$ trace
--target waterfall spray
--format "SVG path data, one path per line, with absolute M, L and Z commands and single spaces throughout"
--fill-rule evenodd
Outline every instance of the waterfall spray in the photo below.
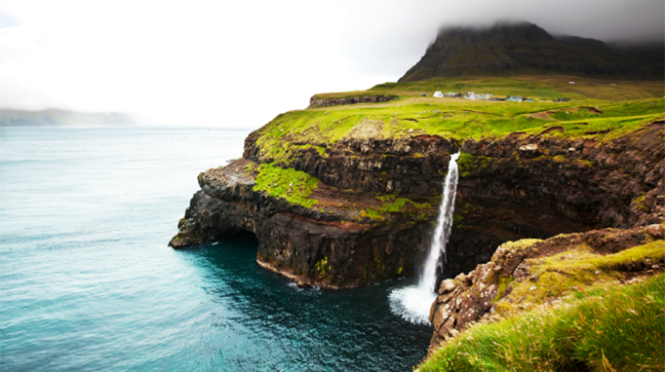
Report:
M 446 248 L 452 228 L 455 196 L 458 180 L 458 169 L 457 160 L 459 156 L 459 152 L 451 156 L 448 166 L 448 173 L 445 180 L 442 202 L 439 211 L 437 226 L 433 235 L 431 247 L 417 286 L 411 286 L 395 290 L 390 295 L 390 302 L 391 310 L 410 322 L 428 324 L 430 306 L 436 297 L 435 288 L 437 277 L 437 268 L 443 255 L 444 261 L 446 256 Z

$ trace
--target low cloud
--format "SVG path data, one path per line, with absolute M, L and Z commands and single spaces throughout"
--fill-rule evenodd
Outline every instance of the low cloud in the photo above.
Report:
M 651 43 L 665 43 L 665 3 L 661 0 L 565 0 L 549 1 L 515 0 L 508 2 L 489 0 L 475 0 L 471 2 L 431 0 L 412 2 L 382 1 L 380 7 L 365 1 L 354 7 L 359 11 L 350 12 L 350 23 L 341 51 L 350 60 L 353 67 L 365 74 L 388 75 L 397 78 L 418 61 L 441 28 L 460 26 L 465 27 L 487 27 L 499 22 L 532 22 L 554 35 L 569 35 L 596 39 L 614 44 Z
M 8 13 L 1 10 L 0 11 L 0 28 L 5 28 L 18 26 L 22 24 L 23 24 L 22 20 Z
M 419 60 L 442 26 L 457 25 L 484 26 L 502 20 L 529 21 L 554 34 L 566 34 L 624 43 L 639 40 L 663 41 L 665 5 L 662 0 L 560 0 L 553 1 L 515 0 L 508 2 L 481 0 L 466 2 L 458 0 L 403 0 L 313 2 L 305 0 L 264 1 L 255 3 L 200 0 L 194 3 L 178 0 L 168 2 L 119 0 L 111 2 L 92 2 L 88 0 L 3 0 L 0 15 L 0 104 L 26 107 L 59 106 L 86 111 L 119 111 L 143 114 L 161 124 L 188 125 L 209 125 L 256 128 L 284 111 L 306 107 L 313 93 L 366 89 L 376 84 L 396 80 Z

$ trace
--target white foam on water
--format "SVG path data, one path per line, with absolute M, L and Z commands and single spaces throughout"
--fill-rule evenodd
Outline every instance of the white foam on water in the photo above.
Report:
M 432 302 L 436 299 L 436 294 L 420 286 L 409 286 L 393 290 L 389 296 L 390 309 L 393 313 L 414 324 L 429 324 L 429 313 Z
M 299 292 L 302 292 L 304 289 L 296 284 L 297 283 L 291 282 L 287 284 L 287 285 L 292 288 Z

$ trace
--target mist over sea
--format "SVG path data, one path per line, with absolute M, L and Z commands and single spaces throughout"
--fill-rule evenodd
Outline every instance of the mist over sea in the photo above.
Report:
M 197 173 L 241 156 L 246 131 L 163 128 L 2 128 L 0 135 L 0 370 L 14 371 L 408 371 L 425 357 L 432 328 L 409 323 L 390 311 L 388 294 L 395 289 L 413 283 L 408 280 L 386 282 L 366 288 L 338 292 L 297 288 L 284 279 L 261 269 L 255 263 L 257 241 L 247 238 L 224 241 L 176 252 L 167 245 L 194 192 L 198 191 Z

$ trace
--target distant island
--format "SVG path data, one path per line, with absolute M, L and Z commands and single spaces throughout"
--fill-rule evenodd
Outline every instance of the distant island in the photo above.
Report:
M 119 126 L 136 125 L 137 123 L 126 114 L 116 112 L 98 113 L 87 113 L 58 109 L 49 109 L 37 111 L 6 109 L 0 109 L 0 126 L 7 127 L 42 126 Z

